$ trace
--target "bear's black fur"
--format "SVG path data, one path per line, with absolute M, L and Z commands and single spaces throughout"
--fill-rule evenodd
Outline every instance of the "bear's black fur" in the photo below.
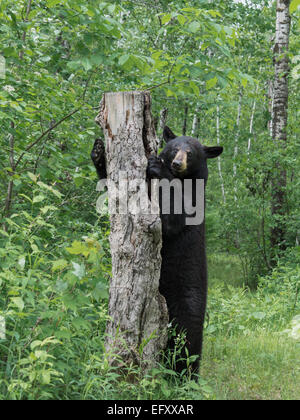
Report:
M 185 343 L 189 355 L 196 356 L 191 366 L 193 373 L 198 371 L 202 348 L 202 336 L 206 305 L 207 285 L 207 274 L 205 244 L 205 226 L 204 222 L 199 225 L 187 225 L 184 211 L 180 214 L 174 214 L 171 201 L 171 214 L 161 214 L 163 234 L 161 275 L 160 282 L 160 292 L 166 299 L 170 318 L 178 334 L 185 332 Z M 219 156 L 223 152 L 223 147 L 209 147 L 201 145 L 197 139 L 184 136 L 176 137 L 169 128 L 165 126 L 164 133 L 164 138 L 167 143 L 159 157 L 153 156 L 149 158 L 147 174 L 149 178 L 166 178 L 170 180 L 177 178 L 181 180 L 183 189 L 184 179 L 192 179 L 192 196 L 191 200 L 194 206 L 196 198 L 196 179 L 203 179 L 205 186 L 208 176 L 207 159 Z M 183 348 L 176 364 L 176 370 L 180 372 L 187 367 L 185 361 L 179 359 L 186 359 L 186 352 Z M 172 336 L 168 344 L 171 351 L 175 346 L 176 336 Z
M 175 347 L 176 336 L 183 333 L 185 337 L 185 346 L 177 357 L 176 370 L 180 372 L 187 368 L 186 361 L 186 348 L 189 356 L 195 356 L 192 364 L 190 365 L 192 372 L 197 373 L 202 349 L 202 337 L 206 305 L 207 285 L 207 274 L 205 244 L 205 227 L 204 222 L 198 225 L 187 225 L 187 216 L 184 211 L 180 214 L 174 214 L 174 195 L 171 194 L 170 214 L 161 213 L 162 225 L 162 262 L 160 282 L 160 292 L 166 299 L 170 320 L 175 327 L 176 335 L 171 338 L 168 346 L 172 351 Z M 196 198 L 196 179 L 203 179 L 205 185 L 208 177 L 207 159 L 219 156 L 223 152 L 223 147 L 209 147 L 201 145 L 198 140 L 187 136 L 178 137 L 166 126 L 163 134 L 166 145 L 159 157 L 151 155 L 148 161 L 147 180 L 156 179 L 180 180 L 184 192 L 184 179 L 192 179 L 192 195 L 191 200 L 194 206 Z M 103 154 L 103 147 L 98 144 L 103 142 L 99 139 L 95 143 L 92 155 L 99 177 L 103 178 L 106 173 Z M 162 198 L 162 189 L 160 195 L 160 206 Z

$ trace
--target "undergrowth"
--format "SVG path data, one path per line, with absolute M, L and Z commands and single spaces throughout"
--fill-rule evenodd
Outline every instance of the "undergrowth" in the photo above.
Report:
M 181 378 L 165 364 L 158 365 L 146 374 L 133 365 L 121 373 L 109 365 L 105 357 L 104 336 L 107 313 L 108 283 L 111 272 L 107 224 L 104 219 L 96 228 L 85 223 L 85 232 L 91 232 L 81 236 L 75 231 L 69 236 L 59 232 L 53 220 L 61 209 L 51 204 L 35 190 L 38 181 L 32 177 L 32 196 L 25 198 L 32 203 L 32 211 L 16 213 L 8 220 L 10 232 L 0 231 L 0 399 L 61 399 L 192 399 L 299 399 L 300 322 L 299 317 L 300 252 L 298 247 L 279 264 L 271 275 L 258 279 L 258 290 L 249 290 L 244 284 L 237 258 L 229 255 L 212 255 L 209 259 L 210 283 L 204 341 L 204 352 L 199 379 Z M 60 199 L 59 193 L 52 189 L 50 193 Z

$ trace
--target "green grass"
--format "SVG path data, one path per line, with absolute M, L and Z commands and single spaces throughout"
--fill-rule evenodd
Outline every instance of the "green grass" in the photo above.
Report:
M 300 399 L 300 340 L 294 340 L 284 331 L 290 327 L 290 320 L 296 315 L 300 313 L 300 304 L 297 291 L 300 283 L 300 271 L 293 259 L 293 264 L 280 267 L 274 271 L 272 275 L 261 280 L 261 285 L 256 292 L 245 289 L 243 285 L 243 275 L 241 265 L 237 256 L 219 255 L 210 255 L 208 259 L 209 286 L 208 301 L 208 309 L 209 319 L 204 338 L 203 357 L 200 373 L 213 389 L 214 398 L 224 400 L 285 400 Z
M 215 398 L 219 400 L 300 400 L 300 345 L 284 336 L 264 331 L 258 332 L 254 331 L 245 336 L 235 336 L 227 338 L 223 336 L 214 337 L 205 337 L 204 353 L 200 373 L 208 382 L 214 390 Z
M 244 278 L 243 271 L 241 266 L 241 262 L 238 256 L 234 255 L 222 254 L 209 254 L 207 258 L 209 283 L 210 287 L 217 285 L 224 284 L 224 286 L 242 286 L 244 282 Z
M 300 275 L 300 266 L 295 258 L 274 270 L 271 276 L 262 278 L 258 290 L 250 290 L 244 287 L 241 266 L 237 257 L 222 254 L 209 257 L 209 284 L 207 316 L 204 335 L 203 352 L 199 381 L 178 378 L 174 372 L 163 365 L 146 374 L 137 367 L 129 367 L 125 374 L 110 366 L 103 356 L 105 322 L 107 315 L 107 307 L 100 288 L 96 296 L 91 281 L 96 263 L 77 258 L 78 264 L 84 264 L 89 275 L 89 282 L 75 282 L 74 276 L 64 277 L 66 281 L 70 281 L 70 292 L 66 293 L 61 284 L 53 281 L 55 273 L 47 274 L 38 265 L 34 267 L 34 273 L 40 281 L 28 283 L 23 293 L 23 301 L 17 301 L 18 305 L 9 305 L 7 315 L 7 340 L 0 340 L 0 400 L 40 399 L 59 400 L 79 399 L 112 400 L 196 400 L 203 399 L 214 400 L 285 400 L 300 399 L 300 336 L 293 340 L 286 331 L 291 325 L 291 321 L 300 311 L 299 291 Z M 20 289 L 18 281 L 23 278 L 23 273 L 15 272 L 15 260 L 19 260 L 18 256 L 7 261 L 12 265 L 2 268 L 1 276 L 11 288 L 9 296 L 16 296 Z M 36 302 L 27 297 L 36 296 Z M 77 252 L 73 242 L 72 252 Z M 71 292 L 74 299 L 67 298 Z M 55 294 L 56 299 L 48 299 Z

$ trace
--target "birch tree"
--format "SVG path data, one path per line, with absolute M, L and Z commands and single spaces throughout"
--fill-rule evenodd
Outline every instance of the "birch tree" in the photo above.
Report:
M 248 143 L 247 152 L 250 153 L 251 145 L 251 140 L 253 132 L 253 128 L 254 118 L 256 107 L 256 98 L 258 93 L 259 85 L 260 84 L 257 84 L 255 94 L 255 98 L 253 99 L 253 103 L 252 108 L 250 120 L 249 133 Z
M 199 127 L 199 120 L 200 104 L 196 104 L 198 105 L 196 106 L 193 118 L 192 126 L 192 130 L 191 132 L 192 136 L 197 138 L 199 134 L 198 135 Z
M 240 131 L 240 123 L 242 108 L 242 103 L 243 93 L 242 89 L 240 89 L 239 94 L 238 108 L 237 112 L 236 127 L 236 131 L 234 147 L 234 161 L 233 168 L 234 188 L 234 198 L 236 202 L 237 200 L 237 166 L 236 161 L 238 154 L 238 143 Z
M 288 100 L 288 86 L 289 64 L 288 54 L 289 44 L 290 23 L 291 21 L 289 9 L 290 4 L 290 0 L 277 0 L 276 19 L 276 29 L 274 49 L 274 85 L 273 98 L 272 121 L 272 135 L 274 147 L 278 150 L 286 148 L 287 136 Z M 285 234 L 284 217 L 286 209 L 286 171 L 279 158 L 277 160 L 273 171 L 272 186 L 272 202 L 271 207 L 274 220 L 274 225 L 271 230 L 271 243 L 272 249 L 279 247 L 282 251 L 285 247 Z
M 221 183 L 221 188 L 224 205 L 226 202 L 226 198 L 224 182 L 222 173 L 221 160 L 221 156 L 218 156 L 218 170 Z M 217 144 L 220 145 L 220 109 L 218 104 L 217 107 L 216 125 L 217 135 Z
M 160 111 L 159 120 L 159 130 L 158 145 L 158 149 L 160 149 L 163 145 L 163 130 L 166 124 L 168 113 L 168 109 L 169 108 L 165 107 Z

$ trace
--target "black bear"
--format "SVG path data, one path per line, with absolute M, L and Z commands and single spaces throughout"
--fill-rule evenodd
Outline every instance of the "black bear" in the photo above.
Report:
M 201 356 L 202 346 L 202 337 L 206 305 L 207 285 L 207 275 L 205 245 L 205 230 L 204 219 L 198 224 L 190 224 L 188 221 L 192 215 L 186 212 L 183 204 L 181 213 L 174 210 L 174 189 L 169 196 L 170 204 L 169 210 L 166 214 L 162 211 L 163 189 L 160 188 L 160 202 L 162 226 L 162 261 L 160 283 L 160 292 L 166 299 L 170 320 L 175 327 L 176 335 L 170 338 L 168 348 L 172 351 L 176 345 L 176 337 L 184 335 L 185 344 L 177 358 L 176 365 L 176 371 L 181 372 L 187 368 L 186 360 L 186 348 L 189 356 L 194 356 L 190 368 L 193 373 L 197 373 Z M 204 180 L 204 186 L 208 178 L 207 159 L 219 156 L 224 151 L 222 147 L 209 147 L 201 145 L 197 139 L 185 136 L 178 137 L 166 126 L 163 135 L 166 145 L 159 157 L 153 155 L 148 159 L 147 179 L 166 179 L 171 182 L 177 180 L 182 186 L 182 199 L 184 200 L 186 189 L 191 196 L 190 201 L 193 208 L 198 198 L 197 180 Z M 96 140 L 91 156 L 100 178 L 104 178 L 106 174 L 103 150 L 101 140 Z M 186 187 L 185 180 L 190 180 L 189 188 Z
M 175 214 L 172 201 L 170 208 L 170 214 L 161 213 L 163 238 L 162 251 L 162 262 L 160 282 L 160 292 L 166 299 L 170 318 L 178 333 L 184 332 L 186 347 L 190 356 L 196 356 L 190 366 L 192 371 L 197 373 L 202 349 L 202 337 L 206 305 L 207 287 L 207 274 L 205 244 L 205 225 L 203 220 L 197 225 L 187 224 L 188 215 L 184 211 L 184 206 L 181 214 Z M 182 183 L 183 197 L 185 188 L 184 181 L 190 179 L 192 186 L 189 191 L 191 201 L 194 207 L 197 197 L 196 180 L 204 180 L 205 186 L 208 178 L 207 159 L 219 156 L 223 150 L 222 146 L 210 147 L 201 145 L 197 139 L 185 136 L 178 137 L 166 126 L 163 134 L 166 144 L 159 157 L 153 156 L 149 157 L 147 174 L 148 178 L 166 178 L 170 181 L 177 179 Z M 187 368 L 185 348 L 183 348 L 176 364 L 176 370 L 180 372 Z M 172 336 L 168 347 L 172 350 L 175 346 L 176 336 Z M 162 202 L 163 198 L 160 194 L 160 207 Z M 171 194 L 171 200 L 175 198 Z

